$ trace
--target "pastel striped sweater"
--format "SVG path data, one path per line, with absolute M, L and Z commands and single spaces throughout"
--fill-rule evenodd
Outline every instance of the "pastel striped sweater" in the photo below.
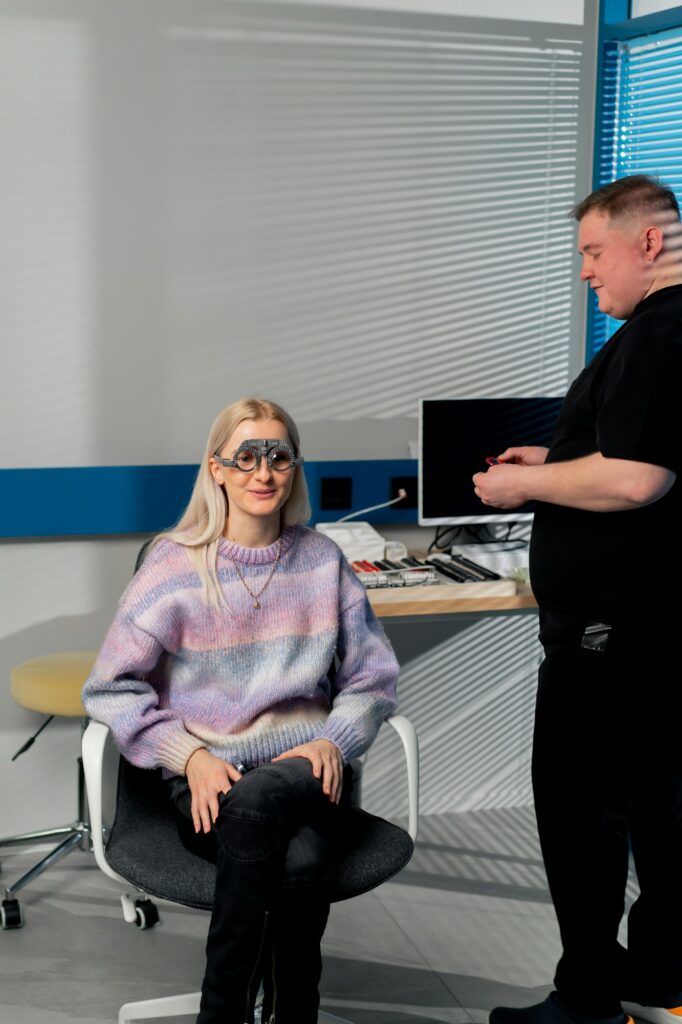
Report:
M 397 661 L 362 587 L 335 542 L 301 525 L 284 529 L 280 562 L 257 608 L 236 574 L 235 561 L 253 592 L 260 590 L 276 557 L 277 543 L 265 548 L 246 548 L 222 539 L 218 554 L 218 576 L 228 607 L 217 610 L 204 602 L 198 576 L 181 545 L 165 539 L 152 549 L 121 599 L 117 614 L 82 692 L 88 715 L 109 725 L 124 756 L 135 765 L 164 768 L 171 774 L 183 774 L 189 756 L 201 746 L 225 761 L 258 765 L 301 743 L 324 737 L 337 745 L 346 761 L 362 753 L 372 742 L 382 721 L 396 708 Z M 341 663 L 332 681 L 327 675 L 335 654 Z

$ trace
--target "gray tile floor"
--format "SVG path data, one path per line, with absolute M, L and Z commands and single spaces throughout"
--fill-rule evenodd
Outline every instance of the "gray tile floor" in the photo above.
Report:
M 480 1024 L 495 1004 L 522 1005 L 543 998 L 548 991 L 560 943 L 542 867 L 531 807 L 428 816 L 421 819 L 419 844 L 412 862 L 398 878 L 375 892 L 333 907 L 324 945 L 323 1008 L 357 1024 Z M 123 1002 L 195 990 L 200 983 L 208 915 L 161 903 L 162 924 L 144 933 L 122 921 L 118 886 L 100 873 L 90 855 L 78 851 L 36 881 L 21 894 L 27 924 L 19 931 L 0 932 L 0 1024 L 111 1024 Z M 28 848 L 2 854 L 3 880 L 15 878 L 37 858 Z M 186 1024 L 193 1018 L 177 1017 L 178 1024 Z M 629 898 L 634 898 L 635 886 L 631 880 Z

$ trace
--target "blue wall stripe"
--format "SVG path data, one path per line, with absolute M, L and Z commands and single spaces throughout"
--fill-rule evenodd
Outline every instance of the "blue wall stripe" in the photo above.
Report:
M 164 466 L 125 466 L 0 470 L 0 537 L 9 538 L 107 535 L 156 532 L 173 525 L 188 502 L 198 465 L 168 465 Z M 391 476 L 417 476 L 417 460 L 398 460 L 360 460 L 307 462 L 305 468 L 313 510 L 312 522 L 335 520 L 345 514 L 344 510 L 323 513 L 320 509 L 320 490 L 322 477 L 351 477 L 353 481 L 353 510 L 388 500 Z M 362 518 L 375 523 L 417 523 L 417 509 L 400 510 L 389 508 Z

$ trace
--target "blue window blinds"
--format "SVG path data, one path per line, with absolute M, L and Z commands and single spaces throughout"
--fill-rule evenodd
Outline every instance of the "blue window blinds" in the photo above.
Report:
M 605 43 L 602 64 L 602 118 L 597 156 L 598 186 L 628 175 L 642 173 L 654 175 L 671 187 L 682 206 L 682 27 L 625 41 Z M 589 358 L 598 351 L 619 326 L 619 322 L 599 312 L 595 296 L 591 293 Z

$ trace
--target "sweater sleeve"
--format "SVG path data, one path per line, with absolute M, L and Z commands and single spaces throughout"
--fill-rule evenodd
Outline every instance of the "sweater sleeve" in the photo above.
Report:
M 331 740 L 340 750 L 345 762 L 359 756 L 367 750 L 374 740 L 381 724 L 397 707 L 396 685 L 399 673 L 399 665 L 388 640 L 370 605 L 364 589 L 344 559 L 341 569 L 341 586 L 337 653 L 340 663 L 332 688 L 332 709 L 318 738 Z
M 199 739 L 187 732 L 181 719 L 173 711 L 160 707 L 160 691 L 149 678 L 166 652 L 161 640 L 141 628 L 124 609 L 120 608 L 83 689 L 82 698 L 88 714 L 93 718 L 108 725 L 123 756 L 132 763 L 141 767 L 164 767 L 176 774 L 184 774 L 187 761 L 193 752 L 204 745 Z

